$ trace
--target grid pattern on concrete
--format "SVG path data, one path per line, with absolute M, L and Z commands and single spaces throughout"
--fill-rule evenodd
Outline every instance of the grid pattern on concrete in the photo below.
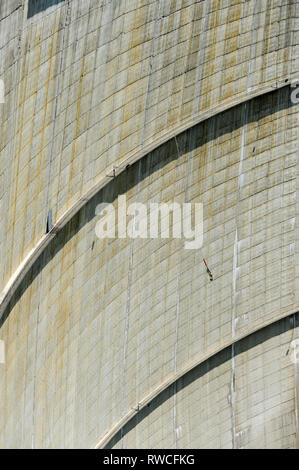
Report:
M 209 351 L 237 338 L 240 334 L 298 310 L 298 301 L 294 293 L 298 275 L 295 246 L 296 228 L 296 184 L 298 136 L 298 119 L 296 107 L 290 102 L 289 89 L 285 88 L 223 113 L 187 131 L 148 155 L 110 183 L 78 213 L 48 247 L 24 280 L 2 320 L 1 339 L 6 343 L 6 365 L 0 376 L 0 413 L 3 418 L 0 424 L 0 447 L 81 447 L 92 446 L 141 399 L 176 370 L 180 370 L 190 360 L 202 357 Z M 99 240 L 95 239 L 96 205 L 103 201 L 115 201 L 119 193 L 126 193 L 128 202 L 202 201 L 204 205 L 204 245 L 200 253 L 184 250 L 182 240 Z M 210 283 L 201 259 L 203 253 L 213 271 L 214 281 Z M 236 432 L 236 443 L 246 426 L 242 418 Z M 293 446 L 294 433 L 290 431 L 288 445 Z M 238 362 L 241 376 L 243 362 Z M 229 444 L 228 433 L 223 444 Z
M 1 170 L 0 175 L 0 199 L 2 219 L 0 230 L 0 284 L 4 287 L 26 255 L 36 244 L 45 231 L 48 211 L 52 210 L 54 221 L 101 177 L 105 176 L 107 168 L 186 120 L 229 100 L 246 94 L 250 89 L 262 87 L 266 84 L 289 78 L 298 71 L 298 3 L 291 0 L 276 0 L 263 2 L 232 0 L 185 0 L 158 2 L 154 0 L 100 0 L 75 0 L 59 3 L 28 18 L 28 1 L 20 0 L 1 1 L 0 73 L 6 84 L 6 104 L 0 107 L 1 136 L 0 149 Z

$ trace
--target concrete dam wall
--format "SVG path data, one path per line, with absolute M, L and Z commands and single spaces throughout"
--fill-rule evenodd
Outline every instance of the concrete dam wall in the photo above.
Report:
M 4 343 L 5 357 L 0 363 L 0 448 L 79 448 L 83 447 L 132 448 L 299 448 L 299 373 L 296 346 L 299 342 L 299 223 L 298 100 L 294 100 L 293 80 L 299 79 L 299 3 L 295 0 L 3 0 L 0 4 L 0 77 L 5 87 L 5 102 L 0 105 L 1 136 L 0 141 L 0 341 Z M 199 250 L 185 250 L 183 238 L 97 238 L 95 231 L 99 217 L 95 208 L 107 201 L 118 209 L 120 195 L 125 195 L 128 203 L 203 203 L 203 244 Z M 214 276 L 211 283 L 203 261 L 205 257 Z

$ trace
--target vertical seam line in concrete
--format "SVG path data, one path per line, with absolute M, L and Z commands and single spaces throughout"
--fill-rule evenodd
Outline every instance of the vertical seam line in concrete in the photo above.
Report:
M 68 23 L 70 14 L 70 0 L 67 0 L 62 7 L 65 12 L 62 36 L 62 44 L 61 55 L 59 65 L 57 89 L 55 96 L 54 113 L 54 119 L 53 123 L 51 144 L 50 153 L 50 157 L 48 175 L 47 188 L 45 206 L 45 221 L 49 210 L 49 204 L 50 190 L 52 170 L 53 154 L 54 143 L 55 139 L 56 121 L 57 114 L 58 102 L 61 92 L 61 85 L 63 81 L 62 74 L 63 63 L 65 55 L 65 43 L 67 32 Z M 62 155 L 60 155 L 61 160 Z
M 148 77 L 145 94 L 146 99 L 145 100 L 144 112 L 143 127 L 141 135 L 142 144 L 145 139 L 145 131 L 146 127 L 147 117 L 149 106 L 149 91 L 152 77 L 152 73 L 153 65 L 155 61 L 156 54 L 157 30 L 160 19 L 160 0 L 156 0 L 156 15 L 154 29 L 154 36 L 152 40 L 151 57 L 150 55 L 149 72 Z
M 200 43 L 202 39 L 202 47 L 200 47 L 198 52 L 197 61 L 198 66 L 196 70 L 196 74 L 194 96 L 194 105 L 192 109 L 192 116 L 198 114 L 200 98 L 201 85 L 203 74 L 205 52 L 207 37 L 207 17 L 208 13 L 210 0 L 204 0 L 203 15 L 200 36 Z
M 299 384 L 298 363 L 299 365 L 296 354 L 294 354 L 294 388 L 295 414 L 296 436 L 296 448 L 299 449 L 299 419 L 298 415 L 299 409 L 299 403 L 298 388 Z M 293 337 L 294 337 L 296 330 L 296 314 L 294 314 L 293 317 Z

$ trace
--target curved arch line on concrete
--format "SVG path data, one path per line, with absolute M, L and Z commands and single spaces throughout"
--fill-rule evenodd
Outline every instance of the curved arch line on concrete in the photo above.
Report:
M 187 120 L 182 124 L 176 126 L 149 144 L 127 156 L 117 165 L 109 167 L 105 176 L 100 179 L 82 196 L 57 220 L 51 231 L 43 236 L 32 250 L 31 250 L 20 264 L 7 283 L 0 296 L 0 320 L 3 315 L 16 290 L 31 267 L 55 236 L 93 196 L 107 184 L 111 176 L 109 173 L 113 173 L 114 176 L 118 176 L 127 166 L 133 164 L 163 144 L 192 127 L 216 115 L 233 108 L 259 96 L 261 96 L 277 89 L 289 86 L 294 77 L 290 76 L 274 81 L 266 85 L 249 90 L 245 93 L 240 94 L 236 97 L 208 110 L 193 118 Z
M 181 370 L 169 377 L 164 382 L 154 389 L 142 399 L 117 423 L 92 447 L 96 449 L 103 449 L 130 420 L 135 416 L 146 406 L 170 386 L 174 384 L 178 380 L 191 371 L 202 364 L 209 359 L 253 334 L 282 320 L 296 314 L 297 311 L 293 312 L 289 312 L 283 315 L 277 315 L 268 322 L 264 322 L 249 331 L 234 338 L 233 341 L 228 341 L 220 346 L 206 353 L 196 360 L 186 364 Z

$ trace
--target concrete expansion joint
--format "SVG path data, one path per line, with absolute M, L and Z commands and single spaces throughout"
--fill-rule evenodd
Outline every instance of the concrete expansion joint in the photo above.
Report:
M 84 195 L 79 197 L 69 209 L 65 211 L 47 234 L 43 236 L 14 272 L 4 288 L 0 296 L 0 318 L 3 316 L 4 312 L 20 283 L 38 257 L 46 248 L 52 239 L 86 203 L 108 184 L 107 177 L 112 178 L 124 171 L 131 165 L 138 161 L 154 150 L 188 129 L 213 117 L 216 115 L 247 102 L 252 99 L 271 92 L 274 88 L 281 88 L 288 86 L 292 78 L 291 76 L 278 81 L 276 80 L 266 85 L 255 88 L 238 95 L 237 98 L 232 98 L 193 117 L 174 127 L 170 130 L 162 134 L 156 139 L 138 149 L 127 156 L 117 165 L 112 165 L 105 175 L 100 178 Z

